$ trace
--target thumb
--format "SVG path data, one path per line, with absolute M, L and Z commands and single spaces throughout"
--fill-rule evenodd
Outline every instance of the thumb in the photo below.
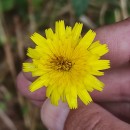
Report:
M 82 104 L 79 108 L 80 109 L 73 110 L 70 112 L 66 120 L 64 130 L 130 130 L 130 126 L 126 123 L 113 116 L 113 115 L 98 105 L 94 103 L 92 103 L 87 106 L 86 106 Z
M 43 123 L 48 129 L 49 130 L 63 130 L 64 128 L 64 124 L 67 117 L 69 113 L 70 109 L 69 109 L 67 104 L 61 102 L 60 101 L 58 106 L 55 106 L 51 104 L 49 99 L 47 99 L 43 104 L 41 110 L 41 118 Z

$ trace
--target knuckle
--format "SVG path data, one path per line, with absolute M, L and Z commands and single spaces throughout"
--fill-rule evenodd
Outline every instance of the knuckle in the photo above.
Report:
M 66 121 L 64 130 L 102 130 L 107 127 L 105 127 L 106 124 L 104 120 L 104 114 L 101 113 L 103 112 L 99 109 L 95 109 L 98 107 L 93 108 L 95 107 L 93 105 L 91 108 L 87 109 L 87 112 L 85 107 L 81 108 L 80 108 L 77 110 L 70 111 L 72 112 L 69 115 L 69 116 Z

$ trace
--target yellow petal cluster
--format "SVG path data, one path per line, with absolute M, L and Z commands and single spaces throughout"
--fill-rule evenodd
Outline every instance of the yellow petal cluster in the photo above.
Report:
M 27 55 L 32 59 L 32 63 L 23 63 L 23 72 L 31 72 L 33 77 L 38 76 L 38 77 L 29 87 L 29 91 L 34 92 L 42 87 L 46 87 L 46 97 L 50 98 L 52 104 L 57 105 L 60 99 L 64 102 L 67 102 L 70 109 L 74 109 L 78 107 L 77 99 L 80 98 L 85 105 L 89 103 L 93 100 L 88 93 L 94 90 L 102 91 L 104 84 L 94 76 L 100 76 L 104 75 L 103 70 L 110 68 L 110 61 L 101 59 L 99 58 L 108 52 L 108 48 L 106 44 L 101 44 L 100 41 L 94 41 L 96 34 L 94 31 L 90 30 L 82 37 L 81 34 L 83 23 L 76 23 L 74 27 L 67 26 L 65 27 L 64 21 L 57 21 L 55 27 L 55 32 L 50 28 L 45 30 L 46 38 L 35 32 L 31 37 L 32 41 L 36 44 L 35 48 L 28 48 Z

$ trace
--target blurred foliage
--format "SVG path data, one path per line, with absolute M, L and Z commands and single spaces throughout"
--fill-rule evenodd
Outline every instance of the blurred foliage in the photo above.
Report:
M 22 17 L 23 21 L 26 19 L 27 19 L 27 14 L 26 16 L 28 8 L 27 0 L 15 0 L 14 9 L 16 10 L 17 14 L 18 14 Z
M 7 106 L 5 102 L 0 102 L 0 109 L 5 111 L 6 109 L 7 111 Z
M 79 17 L 80 16 L 84 13 L 85 13 L 89 4 L 90 0 L 71 0 L 73 9 L 74 9 L 75 15 Z
M 104 16 L 105 22 L 106 24 L 110 24 L 115 22 L 115 18 L 113 10 L 108 10 L 107 12 L 106 10 L 105 18 Z
M 128 3 L 128 11 L 130 15 L 130 1 L 128 1 L 127 5 Z
M 23 8 L 23 11 L 28 5 L 28 4 L 27 0 L 0 0 L 2 5 L 1 8 L 2 6 L 2 11 L 9 11 L 13 9 L 13 8 L 22 7 L 19 9 Z M 36 10 L 40 10 L 42 6 L 43 2 L 43 0 L 32 0 L 32 5 L 35 9 Z
M 35 10 L 39 10 L 39 12 L 42 8 L 44 0 L 32 0 L 32 4 Z
M 5 112 L 7 110 L 7 106 L 8 102 L 10 102 L 12 98 L 11 92 L 10 94 L 7 90 L 5 95 L 4 93 L 2 99 L 3 101 L 0 102 L 0 109 L 4 110 Z
M 104 2 L 109 3 L 114 5 L 118 5 L 120 1 L 118 0 L 97 0 L 96 3 L 98 3 L 103 4 Z
M 8 11 L 12 9 L 13 8 L 15 4 L 15 0 L 0 0 L 0 4 L 3 6 L 0 6 L 1 9 L 0 10 L 2 10 L 4 13 L 4 11 Z

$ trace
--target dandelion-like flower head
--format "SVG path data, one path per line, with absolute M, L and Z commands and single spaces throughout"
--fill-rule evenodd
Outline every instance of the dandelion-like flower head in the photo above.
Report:
M 88 92 L 92 92 L 94 90 L 102 91 L 104 84 L 94 76 L 100 76 L 104 75 L 104 72 L 100 71 L 110 68 L 110 61 L 101 59 L 99 58 L 108 52 L 108 48 L 106 44 L 102 44 L 98 41 L 93 42 L 96 35 L 95 31 L 89 30 L 82 38 L 81 33 L 83 24 L 77 22 L 73 28 L 64 25 L 64 21 L 57 21 L 55 27 L 55 32 L 53 32 L 51 28 L 45 30 L 46 38 L 35 32 L 31 37 L 36 46 L 33 50 L 33 48 L 28 48 L 27 55 L 32 59 L 32 63 L 23 63 L 23 72 L 31 72 L 33 76 L 39 76 L 29 87 L 29 91 L 33 92 L 42 87 L 46 87 L 46 97 L 50 98 L 52 104 L 57 105 L 60 99 L 64 102 L 67 102 L 71 110 L 78 107 L 77 99 L 80 98 L 84 104 L 89 104 L 92 100 Z

